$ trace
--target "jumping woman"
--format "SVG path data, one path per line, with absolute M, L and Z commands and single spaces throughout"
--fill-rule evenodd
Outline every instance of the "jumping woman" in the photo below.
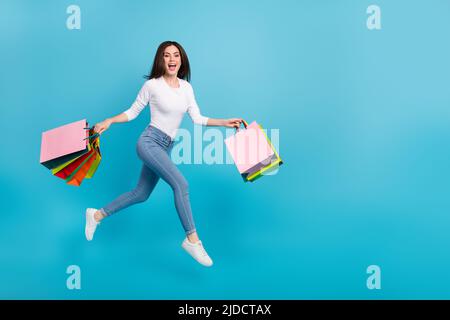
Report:
M 213 262 L 205 250 L 199 238 L 193 219 L 189 197 L 188 183 L 175 164 L 171 161 L 170 154 L 177 131 L 186 111 L 194 123 L 209 126 L 239 127 L 242 122 L 242 118 L 220 119 L 209 118 L 202 115 L 196 102 L 193 89 L 190 83 L 190 68 L 187 54 L 179 43 L 171 41 L 167 41 L 160 44 L 155 55 L 151 71 L 130 108 L 118 115 L 95 124 L 94 131 L 101 134 L 109 128 L 111 124 L 131 121 L 137 117 L 149 103 L 151 114 L 151 121 L 140 136 L 137 143 L 137 154 L 143 163 L 138 184 L 134 189 L 121 195 L 110 203 L 100 209 L 88 208 L 86 212 L 86 219 L 85 234 L 88 241 L 93 239 L 94 233 L 101 220 L 127 207 L 147 200 L 160 178 L 169 184 L 174 194 L 175 206 L 186 236 L 182 243 L 182 247 L 197 261 L 204 266 L 212 266 Z

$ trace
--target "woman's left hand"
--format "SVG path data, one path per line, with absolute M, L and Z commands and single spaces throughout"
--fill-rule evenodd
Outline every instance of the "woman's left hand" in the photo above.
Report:
M 239 128 L 241 123 L 243 122 L 243 119 L 241 118 L 231 118 L 229 119 L 224 119 L 224 123 L 223 126 L 228 127 L 230 127 Z

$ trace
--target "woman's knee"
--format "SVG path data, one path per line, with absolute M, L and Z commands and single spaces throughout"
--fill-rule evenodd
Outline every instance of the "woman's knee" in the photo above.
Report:
M 189 192 L 189 185 L 187 181 L 184 177 L 181 177 L 174 182 L 172 188 L 175 190 L 173 191 L 177 191 L 177 190 L 184 194 L 190 193 Z
M 151 193 L 145 190 L 139 189 L 135 189 L 130 192 L 132 196 L 133 197 L 135 202 L 144 202 L 149 198 L 150 194 Z

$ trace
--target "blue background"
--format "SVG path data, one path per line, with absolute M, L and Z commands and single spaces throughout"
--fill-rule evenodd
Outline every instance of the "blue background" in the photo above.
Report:
M 450 125 L 450 79 L 450 1 L 330 1 L 131 1 L 0 1 L 0 89 L 3 137 L 0 164 L 0 298 L 79 299 L 196 299 L 225 298 L 248 299 L 419 299 L 450 299 L 450 213 Z M 135 153 L 136 140 L 149 121 L 148 108 L 133 122 L 115 125 L 101 137 L 103 159 L 95 177 L 78 188 L 67 185 L 39 164 L 41 132 L 86 117 L 92 124 L 126 110 L 134 100 L 150 68 L 158 44 L 166 40 L 176 40 L 186 48 L 192 66 L 192 83 L 203 115 L 216 118 L 239 117 L 260 122 L 265 128 L 280 128 L 280 154 L 286 163 L 275 176 L 265 177 L 252 184 L 244 184 L 233 165 L 179 165 L 190 184 L 192 206 L 199 233 L 216 265 L 208 269 L 199 265 L 180 248 L 184 233 L 175 211 L 170 186 L 160 181 L 148 202 L 133 206 L 102 222 L 92 243 L 84 239 L 84 208 L 102 206 L 136 185 L 141 164 Z M 381 6 L 382 30 L 371 31 L 366 28 L 367 8 L 371 3 Z M 81 290 L 66 289 L 66 268 L 73 263 L 81 268 Z M 71 3 L 81 6 L 81 30 L 66 29 L 67 8 Z M 373 263 L 381 267 L 381 290 L 368 290 L 366 268 Z M 187 115 L 181 127 L 194 129 Z

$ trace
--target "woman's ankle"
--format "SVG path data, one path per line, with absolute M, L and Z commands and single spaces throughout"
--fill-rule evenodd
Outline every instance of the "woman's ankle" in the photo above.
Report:
M 199 240 L 198 234 L 195 232 L 192 233 L 188 235 L 187 236 L 187 237 L 189 241 L 189 242 L 193 243 L 197 243 Z
M 103 211 L 97 210 L 94 215 L 94 219 L 98 222 L 99 222 L 106 216 L 101 212 Z

